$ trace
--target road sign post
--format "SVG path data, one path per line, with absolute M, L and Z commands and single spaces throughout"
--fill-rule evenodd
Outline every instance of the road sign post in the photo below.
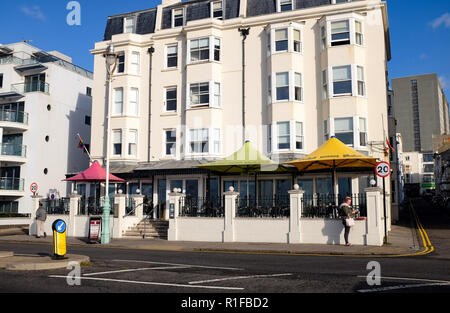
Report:
M 389 163 L 382 161 L 384 162 L 379 162 L 376 166 L 375 171 L 377 176 L 381 177 L 383 180 L 383 200 L 384 220 L 384 232 L 385 230 L 384 243 L 387 244 L 388 242 L 387 221 L 386 196 L 385 183 L 385 178 L 389 176 L 391 172 L 391 168 Z

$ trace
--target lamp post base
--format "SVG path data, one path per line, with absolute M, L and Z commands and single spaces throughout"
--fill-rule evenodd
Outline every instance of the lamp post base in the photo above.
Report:
M 102 227 L 101 244 L 109 244 L 110 242 L 110 210 L 111 212 L 109 196 L 105 196 L 104 203 L 103 214 L 102 223 Z

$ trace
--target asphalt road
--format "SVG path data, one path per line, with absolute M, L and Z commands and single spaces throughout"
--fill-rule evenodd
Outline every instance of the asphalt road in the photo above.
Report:
M 450 292 L 450 217 L 428 206 L 426 202 L 418 201 L 416 206 L 420 219 L 430 238 L 435 250 L 431 255 L 394 258 L 378 258 L 370 257 L 362 258 L 335 256 L 329 257 L 282 255 L 272 255 L 190 252 L 173 252 L 103 248 L 98 246 L 69 247 L 69 253 L 88 255 L 92 261 L 90 265 L 81 267 L 79 272 L 67 269 L 31 272 L 15 272 L 0 270 L 0 293 L 22 292 L 31 293 L 146 293 L 156 294 L 161 293 L 186 295 L 207 294 L 220 296 L 227 295 L 265 294 L 320 293 L 387 293 Z M 0 250 L 13 251 L 17 254 L 51 253 L 51 246 L 38 244 L 16 244 L 0 243 Z M 180 301 L 185 298 L 176 298 Z

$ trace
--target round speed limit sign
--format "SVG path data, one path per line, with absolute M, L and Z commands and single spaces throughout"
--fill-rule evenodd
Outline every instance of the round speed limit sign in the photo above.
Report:
M 30 187 L 30 191 L 34 194 L 37 193 L 38 187 L 37 183 L 32 183 Z
M 391 172 L 391 168 L 389 163 L 382 161 L 384 162 L 380 162 L 376 165 L 375 172 L 376 170 L 376 175 L 382 178 L 384 178 L 389 176 Z

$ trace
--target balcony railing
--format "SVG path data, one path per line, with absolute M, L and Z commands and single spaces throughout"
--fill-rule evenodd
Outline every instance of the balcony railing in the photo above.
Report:
M 17 191 L 24 191 L 24 179 L 18 178 L 9 178 L 5 177 L 7 178 L 0 178 L 0 190 Z
M 10 122 L 19 123 L 23 124 L 28 125 L 28 113 L 9 110 L 1 110 L 0 113 L 0 121 L 5 122 Z
M 41 81 L 35 81 L 37 82 L 25 83 L 14 84 L 11 86 L 11 90 L 15 92 L 21 93 L 38 92 L 42 92 L 48 94 L 49 92 L 49 84 Z
M 26 157 L 26 146 L 22 145 L 8 144 L 5 143 L 0 145 L 0 152 L 2 156 L 11 156 Z
M 2 57 L 0 59 L 0 65 L 5 64 L 28 65 L 35 64 L 39 63 L 38 60 L 32 58 L 24 59 L 9 55 L 10 56 Z

